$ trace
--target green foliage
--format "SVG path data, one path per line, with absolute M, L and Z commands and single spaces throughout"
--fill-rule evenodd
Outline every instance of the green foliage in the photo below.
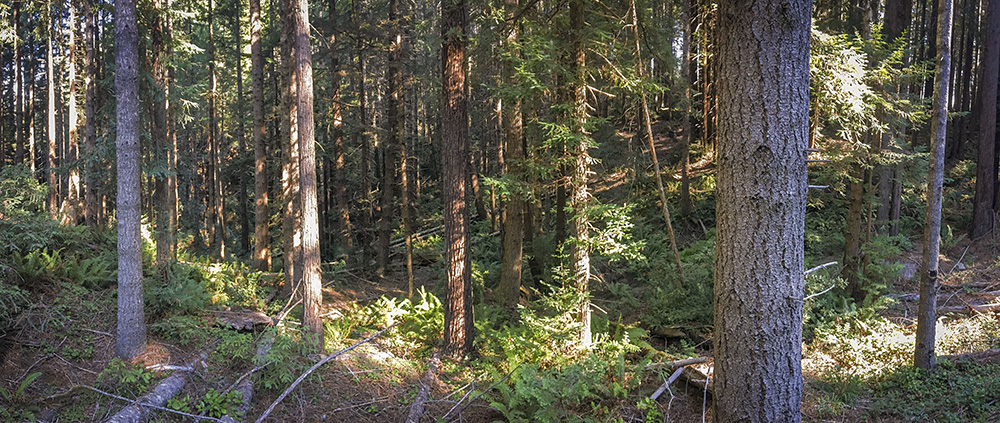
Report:
M 27 403 L 26 392 L 29 386 L 43 374 L 40 372 L 33 372 L 25 377 L 12 393 L 2 386 L 0 386 L 0 398 L 6 406 L 0 407 L 0 420 L 5 421 L 35 421 L 35 416 L 40 410 L 37 405 Z
M 150 332 L 167 340 L 178 342 L 183 345 L 189 345 L 193 342 L 203 342 L 208 334 L 205 320 L 201 317 L 189 315 L 173 315 L 157 320 L 148 325 Z
M 263 309 L 264 303 L 258 294 L 262 272 L 253 270 L 248 266 L 240 262 L 214 263 L 211 269 L 203 274 L 205 289 L 211 296 L 213 303 L 254 310 Z
M 999 417 L 996 405 L 1000 388 L 1000 365 L 969 362 L 952 363 L 941 359 L 937 368 L 931 372 L 911 367 L 903 367 L 887 374 L 872 387 L 875 398 L 868 411 L 870 417 L 896 421 L 919 422 L 994 422 Z
M 190 395 L 186 395 L 182 396 L 179 395 L 169 399 L 166 404 L 166 407 L 170 409 L 187 413 L 190 413 L 191 409 L 191 405 L 192 399 Z
M 243 404 L 242 397 L 239 391 L 231 391 L 225 394 L 216 392 L 214 388 L 210 388 L 206 393 L 204 397 L 195 404 L 195 408 L 200 414 L 215 418 L 219 418 L 226 415 L 237 417 L 241 417 L 241 413 L 238 412 L 238 407 Z
M 148 313 L 154 316 L 167 316 L 171 314 L 189 314 L 202 309 L 209 303 L 210 297 L 205 287 L 206 283 L 200 271 L 190 265 L 175 262 L 171 264 L 171 269 L 169 279 L 165 281 L 160 275 L 145 278 L 144 291 L 145 304 Z
M 818 379 L 811 382 L 814 387 L 823 392 L 818 401 L 820 412 L 827 415 L 839 415 L 845 410 L 854 406 L 859 397 L 865 393 L 867 389 L 863 377 L 831 368 L 824 371 Z
M 817 328 L 812 348 L 819 349 L 829 355 L 833 365 L 847 373 L 861 377 L 872 377 L 888 372 L 895 368 L 905 366 L 912 362 L 914 336 L 892 322 L 876 314 L 875 310 L 883 308 L 884 304 L 878 304 L 854 310 L 852 303 L 845 306 L 846 311 L 840 318 L 826 326 Z
M 240 360 L 250 362 L 254 359 L 255 353 L 255 347 L 253 334 L 247 333 L 242 333 L 224 329 L 213 331 L 219 341 L 216 346 L 212 355 L 214 360 L 221 363 L 226 363 L 226 367 Z
M 300 359 L 312 352 L 310 348 L 311 343 L 301 341 L 297 333 L 282 330 L 273 327 L 268 329 L 272 334 L 265 333 L 263 337 L 275 336 L 267 355 L 261 358 L 254 356 L 254 365 L 259 366 L 264 366 L 258 373 L 260 383 L 265 389 L 273 391 L 286 388 L 307 367 Z
M 113 393 L 132 398 L 137 398 L 145 393 L 150 386 L 154 378 L 154 374 L 140 365 L 130 364 L 125 362 L 118 358 L 114 358 L 102 372 L 97 377 L 98 385 L 108 391 Z
M 632 233 L 634 225 L 632 218 L 636 205 L 625 204 L 620 206 L 613 204 L 596 204 L 587 209 L 588 218 L 592 225 L 589 242 L 591 250 L 603 256 L 609 260 L 618 260 L 641 261 L 645 259 L 642 253 L 645 242 L 633 239 Z
M 662 327 L 696 325 L 710 325 L 712 321 L 712 299 L 714 271 L 715 237 L 714 230 L 710 230 L 704 239 L 692 242 L 690 246 L 679 252 L 684 273 L 683 284 L 677 276 L 673 255 L 665 231 L 657 232 L 652 228 L 644 228 L 646 243 L 645 253 L 648 259 L 644 261 L 630 263 L 630 268 L 645 285 L 641 297 L 646 299 L 640 312 L 640 319 L 650 327 Z
M 0 167 L 0 221 L 23 221 L 32 219 L 41 214 L 47 217 L 45 203 L 47 188 L 39 182 L 37 178 L 33 177 L 29 168 L 23 164 Z
M 910 247 L 910 239 L 903 235 L 899 235 L 892 237 L 885 235 L 876 235 L 862 245 L 862 249 L 865 253 L 866 264 L 862 276 L 862 285 L 865 289 L 869 299 L 877 298 L 886 292 L 891 283 L 896 279 L 903 267 L 901 263 L 891 260 L 900 255 Z

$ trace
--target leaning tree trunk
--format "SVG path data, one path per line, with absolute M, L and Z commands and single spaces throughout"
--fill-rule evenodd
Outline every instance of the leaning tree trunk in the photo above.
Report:
M 936 300 L 939 263 L 940 238 L 945 145 L 948 114 L 947 100 L 950 75 L 950 41 L 952 14 L 952 0 L 941 0 L 939 7 L 937 48 L 938 54 L 931 125 L 932 136 L 930 165 L 928 174 L 927 205 L 923 243 L 923 257 L 920 283 L 914 363 L 916 367 L 931 370 L 936 365 L 935 348 Z
M 140 169 L 138 74 L 138 30 L 136 20 L 136 0 L 120 0 L 115 3 L 115 47 L 116 59 L 115 88 L 117 96 L 117 121 L 116 134 L 117 177 L 118 267 L 118 304 L 117 333 L 115 351 L 117 356 L 127 361 L 139 356 L 146 349 L 146 334 L 143 314 L 142 267 L 140 225 Z
M 802 390 L 801 353 L 804 280 L 804 222 L 807 188 L 805 160 L 808 148 L 810 0 L 767 0 L 741 6 L 734 2 L 720 2 L 718 12 L 718 117 L 717 236 L 715 270 L 715 347 L 714 421 L 718 423 L 741 422 L 799 422 Z
M 973 218 L 970 235 L 974 240 L 994 230 L 994 204 L 997 173 L 995 165 L 996 111 L 997 106 L 998 76 L 1000 69 L 1000 0 L 989 0 L 987 7 L 986 28 L 981 64 L 982 68 L 978 101 L 979 117 L 979 153 L 977 163 L 976 190 L 975 194 Z

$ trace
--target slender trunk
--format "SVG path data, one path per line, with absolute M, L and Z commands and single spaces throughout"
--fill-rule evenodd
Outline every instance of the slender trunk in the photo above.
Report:
M 218 100 L 216 66 L 216 53 L 214 37 L 214 0 L 209 0 L 208 7 L 208 36 L 209 74 L 209 96 L 208 100 L 209 124 L 210 195 L 211 201 L 211 218 L 213 238 L 213 251 L 216 257 L 222 260 L 226 259 L 226 232 L 224 218 L 222 182 L 221 177 L 221 157 L 218 130 L 217 101 Z
M 141 241 L 140 228 L 140 168 L 138 75 L 138 30 L 136 20 L 136 0 L 120 0 L 115 3 L 115 48 L 116 56 L 115 89 L 117 96 L 116 156 L 118 177 L 117 209 L 118 235 L 118 313 L 115 351 L 117 356 L 128 361 L 143 353 L 146 347 L 146 336 L 143 310 Z
M 590 274 L 589 236 L 587 212 L 590 196 L 588 188 L 589 156 L 587 148 L 586 124 L 587 118 L 586 83 L 585 78 L 586 54 L 583 29 L 585 21 L 583 0 L 570 0 L 570 44 L 572 64 L 570 68 L 572 72 L 571 86 L 573 99 L 572 128 L 576 141 L 570 147 L 570 153 L 573 160 L 571 164 L 569 204 L 573 217 L 569 223 L 570 234 L 573 238 L 570 248 L 570 262 L 572 279 L 578 291 L 583 298 L 578 317 L 581 324 L 580 341 L 585 348 L 592 343 L 589 284 Z
M 25 113 L 27 132 L 27 152 L 29 167 L 31 174 L 35 175 L 37 170 L 35 126 L 35 88 L 36 74 L 38 63 L 37 59 L 32 56 L 28 58 L 26 77 L 27 97 L 27 101 Z
M 465 70 L 465 35 L 466 7 L 465 0 L 443 0 L 442 7 L 441 34 L 443 39 L 441 52 L 442 62 L 441 134 L 444 159 L 443 168 L 442 193 L 445 207 L 444 214 L 445 267 L 447 292 L 444 307 L 444 321 L 443 348 L 448 356 L 462 358 L 472 352 L 474 335 L 470 256 L 469 251 L 469 219 L 466 201 L 466 181 L 469 161 L 468 146 L 468 126 Z
M 355 144 L 360 147 L 361 163 L 360 169 L 361 177 L 361 204 L 360 227 L 358 235 L 361 246 L 361 253 L 359 257 L 359 262 L 367 265 L 372 255 L 371 225 L 374 218 L 371 197 L 371 137 L 367 105 L 368 103 L 367 71 L 364 42 L 364 38 L 359 36 L 356 41 L 355 50 L 357 55 L 358 69 L 355 75 L 359 101 L 357 114 L 360 131 L 356 131 Z M 353 0 L 353 16 L 355 27 L 362 27 L 361 0 Z
M 253 116 L 254 120 L 253 129 L 255 160 L 255 198 L 254 265 L 257 270 L 264 271 L 270 270 L 271 266 L 270 241 L 268 233 L 269 216 L 268 209 L 267 150 L 265 140 L 266 132 L 264 112 L 263 75 L 263 60 L 261 42 L 262 27 L 260 13 L 260 0 L 250 0 L 251 65 Z
M 322 280 L 320 268 L 320 242 L 315 151 L 312 63 L 308 11 L 308 0 L 296 0 L 293 10 L 294 20 L 294 54 L 297 77 L 297 121 L 300 155 L 299 171 L 301 188 L 300 193 L 302 216 L 302 263 L 303 307 L 304 311 L 303 324 L 316 339 L 315 341 L 322 353 L 324 330 L 320 314 L 322 303 Z
M 695 0 L 681 0 L 682 10 L 681 14 L 683 26 L 682 51 L 682 69 L 685 97 L 683 109 L 681 135 L 683 139 L 681 165 L 680 211 L 682 216 L 690 216 L 691 212 L 690 185 L 690 150 L 693 138 L 691 119 L 693 97 L 692 88 L 694 81 L 694 72 L 695 68 L 692 59 L 692 51 L 693 28 L 691 12 L 691 3 Z
M 847 291 L 857 304 L 861 304 L 865 298 L 866 294 L 862 285 L 862 264 L 861 243 L 864 200 L 864 180 L 866 172 L 859 163 L 854 163 L 851 169 L 848 199 L 848 211 L 846 222 L 844 265 L 842 273 L 847 282 Z
M 506 307 L 514 307 L 518 302 L 521 284 L 523 261 L 523 250 L 525 215 L 525 200 L 520 188 L 515 187 L 503 203 L 502 258 L 500 280 L 497 296 L 498 300 Z M 524 183 L 524 166 L 525 158 L 521 101 L 518 95 L 506 98 L 502 117 L 503 135 L 506 169 L 502 171 L 518 186 Z M 511 58 L 503 63 L 502 77 L 506 84 L 513 86 L 518 84 L 516 67 L 520 59 L 517 47 L 520 26 L 516 19 L 516 14 L 519 8 L 518 0 L 504 0 L 505 11 L 510 28 L 506 38 L 506 45 Z
M 994 208 L 997 173 L 995 165 L 995 148 L 998 80 L 997 76 L 1000 71 L 1000 0 L 988 0 L 985 24 L 984 44 L 982 50 L 980 86 L 977 107 L 980 111 L 978 132 L 979 144 L 973 218 L 970 233 L 971 238 L 977 239 L 995 230 L 995 220 Z
M 301 221 L 299 138 L 297 93 L 298 83 L 297 69 L 293 60 L 296 35 L 292 18 L 291 4 L 287 1 L 282 1 L 282 29 L 281 52 L 284 59 L 282 63 L 284 76 L 281 87 L 283 91 L 281 117 L 283 158 L 282 179 L 284 211 L 283 222 L 283 262 L 286 279 L 283 289 L 283 295 L 296 295 L 293 289 L 300 282 L 302 274 Z
M 336 7 L 336 0 L 329 0 L 328 5 L 329 9 L 330 31 L 329 45 L 331 46 L 330 64 L 331 86 L 331 96 L 332 142 L 333 164 L 332 172 L 335 208 L 338 221 L 337 231 L 344 251 L 350 251 L 353 247 L 353 241 L 350 217 L 350 209 L 347 192 L 346 161 L 343 140 L 343 113 L 341 103 L 341 86 L 342 71 L 340 67 L 340 57 L 337 51 L 337 42 L 336 38 L 338 29 L 337 25 L 338 13 Z
M 400 17 L 398 0 L 389 0 L 390 41 L 386 76 L 387 92 L 386 113 L 388 133 L 382 148 L 383 153 L 382 194 L 380 206 L 381 215 L 379 224 L 376 273 L 380 277 L 384 277 L 388 261 L 390 236 L 390 224 L 394 216 L 395 174 L 398 161 L 396 156 L 403 133 L 404 126 L 402 106 L 402 69 L 400 45 L 401 41 L 401 35 L 399 29 L 399 21 Z
M 46 4 L 46 13 L 48 18 L 46 48 L 47 105 L 47 166 L 48 194 L 48 205 L 50 218 L 54 220 L 58 218 L 58 188 L 56 170 L 56 122 L 55 87 L 53 51 L 53 38 L 54 26 L 51 0 Z M 72 27 L 72 18 L 69 23 Z
M 152 64 L 151 68 L 155 95 L 152 96 L 152 136 L 156 160 L 169 166 L 170 146 L 167 119 L 169 97 L 168 76 L 165 62 L 168 60 L 165 27 L 167 10 L 165 1 L 157 1 L 150 27 Z M 162 275 L 166 276 L 172 254 L 171 250 L 170 207 L 169 186 L 168 175 L 155 176 L 156 236 L 156 263 Z
M 640 89 L 641 107 L 644 129 L 646 133 L 658 189 L 658 193 L 662 206 L 661 210 L 666 224 L 680 284 L 684 283 L 682 267 L 668 207 L 667 201 L 653 135 L 648 103 L 645 91 Z M 644 72 L 639 39 L 638 22 L 635 0 L 631 0 L 631 8 L 632 29 L 634 41 L 635 66 L 637 74 L 640 78 L 644 77 Z
M 23 135 L 24 115 L 24 106 L 23 87 L 24 83 L 21 54 L 21 50 L 19 43 L 21 39 L 20 34 L 20 2 L 12 2 L 13 40 L 13 46 L 12 50 L 14 66 L 13 95 L 14 97 L 14 135 L 15 147 L 14 164 L 21 164 L 24 159 L 24 139 Z
M 935 344 L 936 306 L 939 260 L 944 160 L 948 113 L 947 101 L 950 76 L 950 41 L 952 14 L 952 0 L 941 0 L 939 9 L 937 49 L 938 53 L 931 125 L 932 142 L 928 176 L 927 198 L 927 208 L 923 241 L 923 255 L 920 284 L 914 365 L 919 368 L 930 370 L 936 366 Z
M 96 152 L 96 127 L 97 93 L 96 82 L 97 76 L 96 53 L 97 23 L 94 11 L 89 2 L 83 2 L 85 26 L 85 73 L 84 77 L 85 101 L 85 121 L 84 134 L 85 156 L 92 157 Z M 86 178 L 85 203 L 84 209 L 86 225 L 90 227 L 95 227 L 100 223 L 99 216 L 98 182 L 96 174 L 96 167 L 93 159 L 85 160 L 84 173 Z M 68 120 L 71 130 L 75 119 L 73 95 L 70 94 L 70 111 Z
M 236 77 L 237 95 L 235 119 L 237 123 L 236 135 L 238 139 L 239 157 L 245 157 L 247 153 L 244 121 L 243 116 L 243 72 L 242 57 L 243 41 L 239 15 L 233 17 L 236 43 L 235 47 L 236 63 Z M 250 232 L 248 198 L 247 190 L 249 183 L 247 171 L 239 171 L 239 186 L 237 195 L 240 207 L 240 243 L 242 251 L 250 253 Z

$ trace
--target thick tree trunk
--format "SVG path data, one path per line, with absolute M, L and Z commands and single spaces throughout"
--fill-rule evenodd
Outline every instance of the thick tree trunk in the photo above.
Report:
M 116 61 L 115 88 L 117 96 L 117 121 L 116 134 L 117 171 L 118 273 L 118 297 L 117 332 L 115 351 L 117 356 L 127 361 L 131 360 L 144 352 L 146 347 L 146 335 L 143 311 L 142 270 L 140 223 L 140 186 L 139 102 L 137 85 L 138 75 L 138 30 L 136 20 L 136 0 L 120 0 L 115 3 L 115 51 Z
M 718 423 L 741 422 L 799 422 L 803 384 L 801 370 L 802 315 L 804 283 L 804 222 L 807 188 L 806 165 L 809 125 L 809 53 L 811 1 L 766 1 L 742 5 L 732 2 L 721 2 L 718 11 L 718 130 L 717 235 L 714 292 L 715 327 L 714 344 L 715 372 L 714 421 Z
M 292 8 L 289 1 L 282 1 L 282 27 L 281 52 L 284 59 L 282 65 L 283 78 L 281 82 L 283 94 L 281 102 L 281 121 L 283 160 L 282 172 L 283 224 L 283 257 L 284 271 L 286 278 L 282 294 L 286 296 L 295 295 L 293 289 L 301 280 L 302 270 L 300 177 L 299 140 L 297 102 L 297 70 L 294 59 L 294 45 L 296 36 L 292 14 Z
M 315 151 L 312 63 L 310 40 L 309 8 L 307 0 L 293 0 L 294 55 L 297 78 L 297 122 L 299 147 L 300 195 L 302 215 L 302 280 L 303 292 L 304 326 L 311 333 L 322 353 L 324 344 L 323 340 L 324 330 L 320 314 L 322 303 L 322 281 L 320 265 L 320 242 Z
M 978 132 L 979 144 L 973 218 L 970 232 L 971 238 L 977 239 L 993 231 L 995 222 L 994 206 L 996 190 L 997 171 L 995 165 L 996 113 L 997 106 L 998 74 L 1000 70 L 1000 0 L 988 0 L 985 24 L 984 45 L 982 50 L 980 86 L 977 107 L 980 111 Z
M 945 145 L 947 129 L 948 109 L 947 105 L 950 74 L 950 40 L 952 16 L 952 0 L 940 0 L 938 23 L 937 51 L 939 55 L 935 74 L 934 107 L 931 119 L 931 132 L 932 136 L 930 165 L 928 174 L 927 203 L 923 242 L 923 257 L 920 284 L 914 364 L 917 367 L 930 370 L 936 366 L 935 346 L 936 304 L 939 261 L 941 219 Z
M 442 60 L 441 134 L 443 155 L 442 190 L 444 209 L 444 227 L 446 287 L 443 346 L 446 355 L 455 358 L 462 358 L 472 352 L 474 333 L 470 258 L 469 253 L 469 219 L 466 198 L 466 180 L 468 176 L 469 153 L 467 106 L 465 68 L 465 35 L 466 7 L 465 0 L 443 0 L 441 34 L 443 39 L 441 56 Z
M 269 228 L 267 162 L 267 147 L 265 141 L 266 131 L 264 111 L 263 74 L 263 59 L 261 42 L 262 30 L 260 4 L 260 0 L 250 0 L 251 71 L 252 84 L 251 88 L 253 108 L 253 131 L 255 162 L 255 168 L 254 179 L 255 189 L 254 252 L 254 267 L 261 271 L 269 271 L 271 267 L 270 240 L 268 233 Z

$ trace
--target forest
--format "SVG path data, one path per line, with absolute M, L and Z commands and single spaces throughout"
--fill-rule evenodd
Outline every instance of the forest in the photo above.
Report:
M 1000 422 L 1000 260 L 997 108 L 1000 77 L 1000 0 L 7 0 L 0 4 L 0 421 L 21 422 L 633 422 Z

